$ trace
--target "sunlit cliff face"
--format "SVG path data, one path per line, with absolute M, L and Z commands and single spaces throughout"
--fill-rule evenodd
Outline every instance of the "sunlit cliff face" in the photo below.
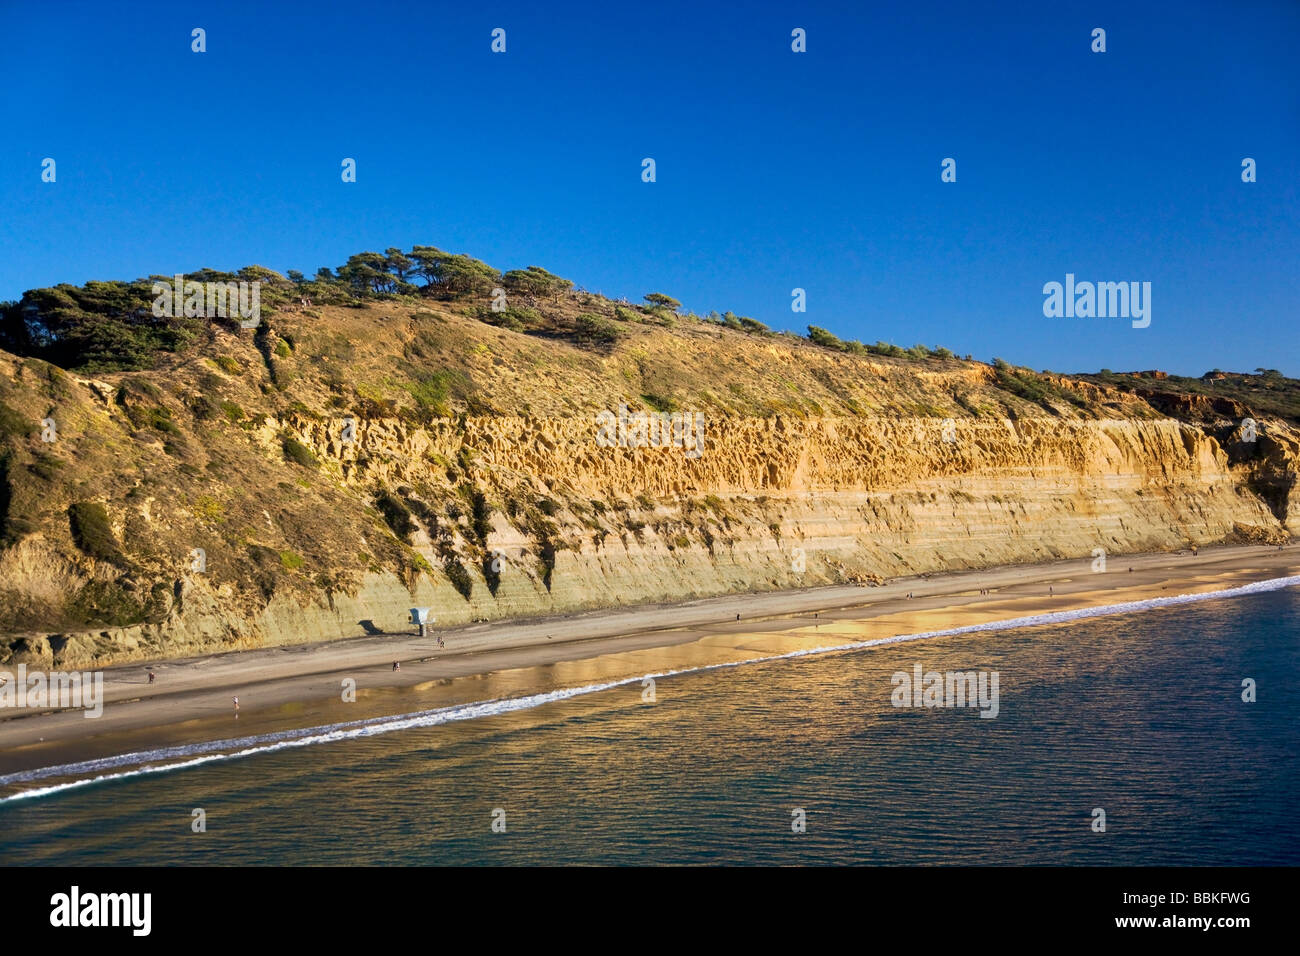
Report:
M 491 326 L 451 310 L 413 312 L 377 307 L 278 313 L 255 332 L 226 331 L 154 371 L 78 376 L 34 360 L 0 355 L 1 399 L 23 429 L 6 436 L 0 463 L 5 544 L 0 551 L 0 658 L 79 664 L 353 636 L 370 627 L 401 632 L 413 606 L 431 606 L 440 624 L 744 591 L 870 581 L 901 574 L 1150 550 L 1226 541 L 1271 541 L 1300 526 L 1294 484 L 1299 436 L 1282 422 L 1260 419 L 1250 444 L 1208 425 L 1172 420 L 1137 396 L 1061 378 L 1071 401 L 1029 403 L 996 387 L 990 366 L 946 360 L 930 363 L 851 356 L 796 340 L 706 328 L 629 325 L 618 345 L 596 351 Z M 74 505 L 104 517 L 94 536 L 69 518 Z M 42 419 L 56 422 L 57 440 L 41 441 Z

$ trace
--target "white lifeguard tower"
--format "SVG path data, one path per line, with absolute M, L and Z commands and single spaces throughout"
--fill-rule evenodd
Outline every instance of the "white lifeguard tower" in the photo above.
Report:
M 410 608 L 411 623 L 418 626 L 418 632 L 420 637 L 427 637 L 427 625 L 429 621 L 429 616 L 430 608 L 426 607 Z

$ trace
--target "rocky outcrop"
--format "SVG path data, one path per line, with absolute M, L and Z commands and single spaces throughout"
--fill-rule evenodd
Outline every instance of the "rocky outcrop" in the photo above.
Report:
M 1250 415 L 1250 411 L 1244 404 L 1231 398 L 1185 393 L 1176 393 L 1140 388 L 1135 391 L 1153 407 L 1167 415 L 1184 420 L 1212 421 L 1226 419 L 1240 420 Z

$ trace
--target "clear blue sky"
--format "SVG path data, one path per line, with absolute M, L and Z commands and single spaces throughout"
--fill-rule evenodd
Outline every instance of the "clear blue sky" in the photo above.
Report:
M 427 244 L 472 254 L 504 269 L 538 264 L 612 297 L 664 290 L 696 312 L 730 309 L 800 333 L 811 322 L 848 338 L 945 345 L 960 353 L 1059 370 L 1162 368 L 1182 373 L 1269 366 L 1300 376 L 1300 200 L 1300 4 L 1291 0 L 1227 2 L 949 3 L 368 3 L 1 3 L 0 300 L 42 285 L 256 264 L 311 273 L 359 251 Z M 1042 285 L 1070 273 L 1087 280 L 1152 282 L 1152 326 L 1137 331 L 1124 319 L 1044 318 Z M 507 54 L 489 52 L 491 28 L 507 29 Z M 190 52 L 190 29 L 206 28 L 208 53 Z M 790 312 L 791 288 L 807 289 L 808 313 Z M 790 52 L 792 28 L 807 29 L 808 53 Z M 940 183 L 942 158 L 957 159 L 957 183 Z M 340 182 L 342 158 L 358 160 L 358 182 Z M 1258 183 L 1241 183 L 1242 158 L 1258 161 Z M 1107 53 L 1090 52 L 1092 28 L 1107 29 Z M 57 159 L 57 183 L 40 182 L 42 158 Z M 658 182 L 641 182 L 641 159 L 656 158 Z

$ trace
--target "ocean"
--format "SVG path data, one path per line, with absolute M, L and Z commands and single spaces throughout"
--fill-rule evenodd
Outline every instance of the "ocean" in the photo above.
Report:
M 1208 600 L 1142 602 L 1099 617 L 1074 612 L 900 640 L 850 611 L 764 622 L 748 634 L 720 633 L 691 643 L 369 694 L 360 704 L 291 709 L 270 723 L 234 722 L 217 743 L 180 742 L 160 750 L 116 757 L 90 764 L 0 776 L 0 865 L 204 864 L 208 865 L 853 864 L 1258 865 L 1300 863 L 1300 826 L 1290 802 L 1300 787 L 1300 589 L 1289 579 Z M 968 688 L 986 692 L 980 706 L 931 706 L 901 691 L 916 675 L 981 674 Z M 947 685 L 932 693 L 930 703 L 957 703 Z

